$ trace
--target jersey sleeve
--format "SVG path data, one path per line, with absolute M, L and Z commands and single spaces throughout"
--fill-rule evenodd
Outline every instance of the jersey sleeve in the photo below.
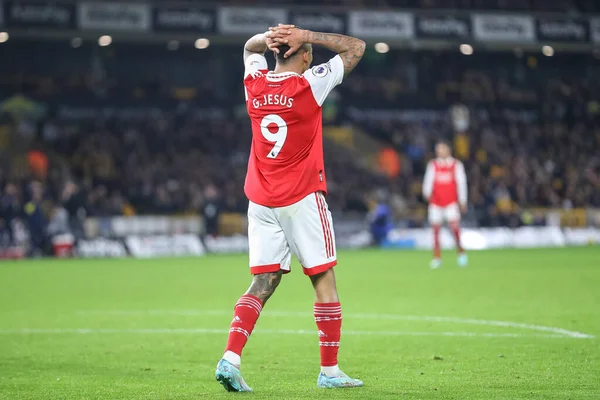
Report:
M 435 175 L 435 169 L 434 165 L 431 160 L 427 165 L 426 171 L 422 187 L 422 193 L 425 200 L 428 201 L 432 195 Z
M 467 187 L 467 180 L 465 171 L 463 163 L 458 160 L 455 169 L 455 176 L 457 187 L 458 200 L 460 205 L 466 205 L 467 203 L 468 192 Z
M 245 101 L 249 100 L 248 99 L 248 90 L 246 86 L 251 80 L 259 75 L 267 73 L 268 69 L 268 65 L 265 57 L 261 54 L 256 53 L 249 56 L 245 61 L 244 84 L 244 89 Z
M 329 93 L 338 85 L 342 83 L 344 75 L 344 65 L 341 56 L 337 55 L 326 63 L 313 67 L 305 72 L 304 76 L 310 84 L 314 97 L 318 105 L 322 106 Z
M 245 78 L 254 73 L 258 71 L 264 71 L 268 70 L 268 65 L 265 57 L 261 54 L 255 53 L 257 54 L 252 54 L 246 58 L 245 63 L 245 67 L 244 78 Z

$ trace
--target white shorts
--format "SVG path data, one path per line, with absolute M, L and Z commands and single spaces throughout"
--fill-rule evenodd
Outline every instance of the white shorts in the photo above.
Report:
M 273 208 L 263 206 L 250 202 L 248 212 L 248 227 L 250 270 L 253 275 L 282 270 L 285 274 L 291 271 L 291 258 L 292 254 L 298 259 L 306 275 L 316 275 L 337 265 L 335 242 L 332 219 L 325 199 L 322 193 L 312 193 L 291 206 Z
M 430 225 L 439 225 L 445 222 L 456 222 L 460 221 L 461 217 L 459 206 L 457 203 L 453 203 L 447 206 L 442 207 L 430 204 L 428 211 L 428 217 Z

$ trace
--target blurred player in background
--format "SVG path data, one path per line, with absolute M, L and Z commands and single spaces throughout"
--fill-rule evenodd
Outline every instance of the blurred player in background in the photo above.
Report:
M 321 371 L 317 383 L 318 387 L 329 388 L 362 386 L 363 382 L 349 377 L 339 369 L 337 359 L 341 330 L 342 316 L 333 267 L 337 264 L 332 220 L 325 198 L 327 190 L 324 166 L 322 136 L 322 106 L 327 96 L 359 62 L 365 50 L 365 44 L 362 40 L 338 34 L 320 33 L 300 29 L 290 25 L 281 25 L 247 40 L 244 51 L 245 73 L 244 80 L 247 108 L 251 120 L 253 136 L 244 191 L 249 199 L 248 222 L 250 270 L 254 276 L 251 286 L 236 304 L 225 353 L 216 370 L 216 379 L 229 391 L 253 391 L 242 378 L 240 371 L 242 351 L 254 327 L 264 305 L 278 286 L 284 273 L 290 272 L 291 254 L 298 258 L 306 275 L 310 277 L 315 293 L 314 315 L 317 326 L 321 352 Z M 310 68 L 312 61 L 312 45 L 319 45 L 337 53 L 329 62 Z M 270 72 L 264 54 L 270 48 L 276 55 L 276 68 Z
M 465 267 L 468 263 L 468 258 L 462 246 L 460 227 L 461 213 L 467 212 L 467 181 L 463 163 L 452 157 L 449 144 L 439 141 L 435 148 L 436 158 L 428 163 L 423 185 L 423 197 L 429 203 L 428 216 L 434 235 L 434 257 L 430 265 L 433 269 L 439 268 L 441 264 L 440 231 L 443 223 L 446 221 L 455 239 L 458 255 L 458 266 Z

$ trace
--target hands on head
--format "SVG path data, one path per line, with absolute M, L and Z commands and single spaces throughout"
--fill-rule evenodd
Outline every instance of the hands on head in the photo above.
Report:
M 280 53 L 280 46 L 285 45 L 289 46 L 289 50 L 284 54 L 284 58 L 287 58 L 294 54 L 306 41 L 307 31 L 296 27 L 294 25 L 278 24 L 278 27 L 270 27 L 268 31 L 265 34 L 266 41 L 268 48 L 276 54 Z

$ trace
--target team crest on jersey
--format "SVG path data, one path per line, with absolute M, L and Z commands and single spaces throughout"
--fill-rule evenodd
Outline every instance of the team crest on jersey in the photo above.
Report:
M 322 64 L 318 66 L 312 68 L 312 72 L 314 76 L 321 78 L 326 76 L 330 71 L 331 69 L 328 62 L 327 64 Z

